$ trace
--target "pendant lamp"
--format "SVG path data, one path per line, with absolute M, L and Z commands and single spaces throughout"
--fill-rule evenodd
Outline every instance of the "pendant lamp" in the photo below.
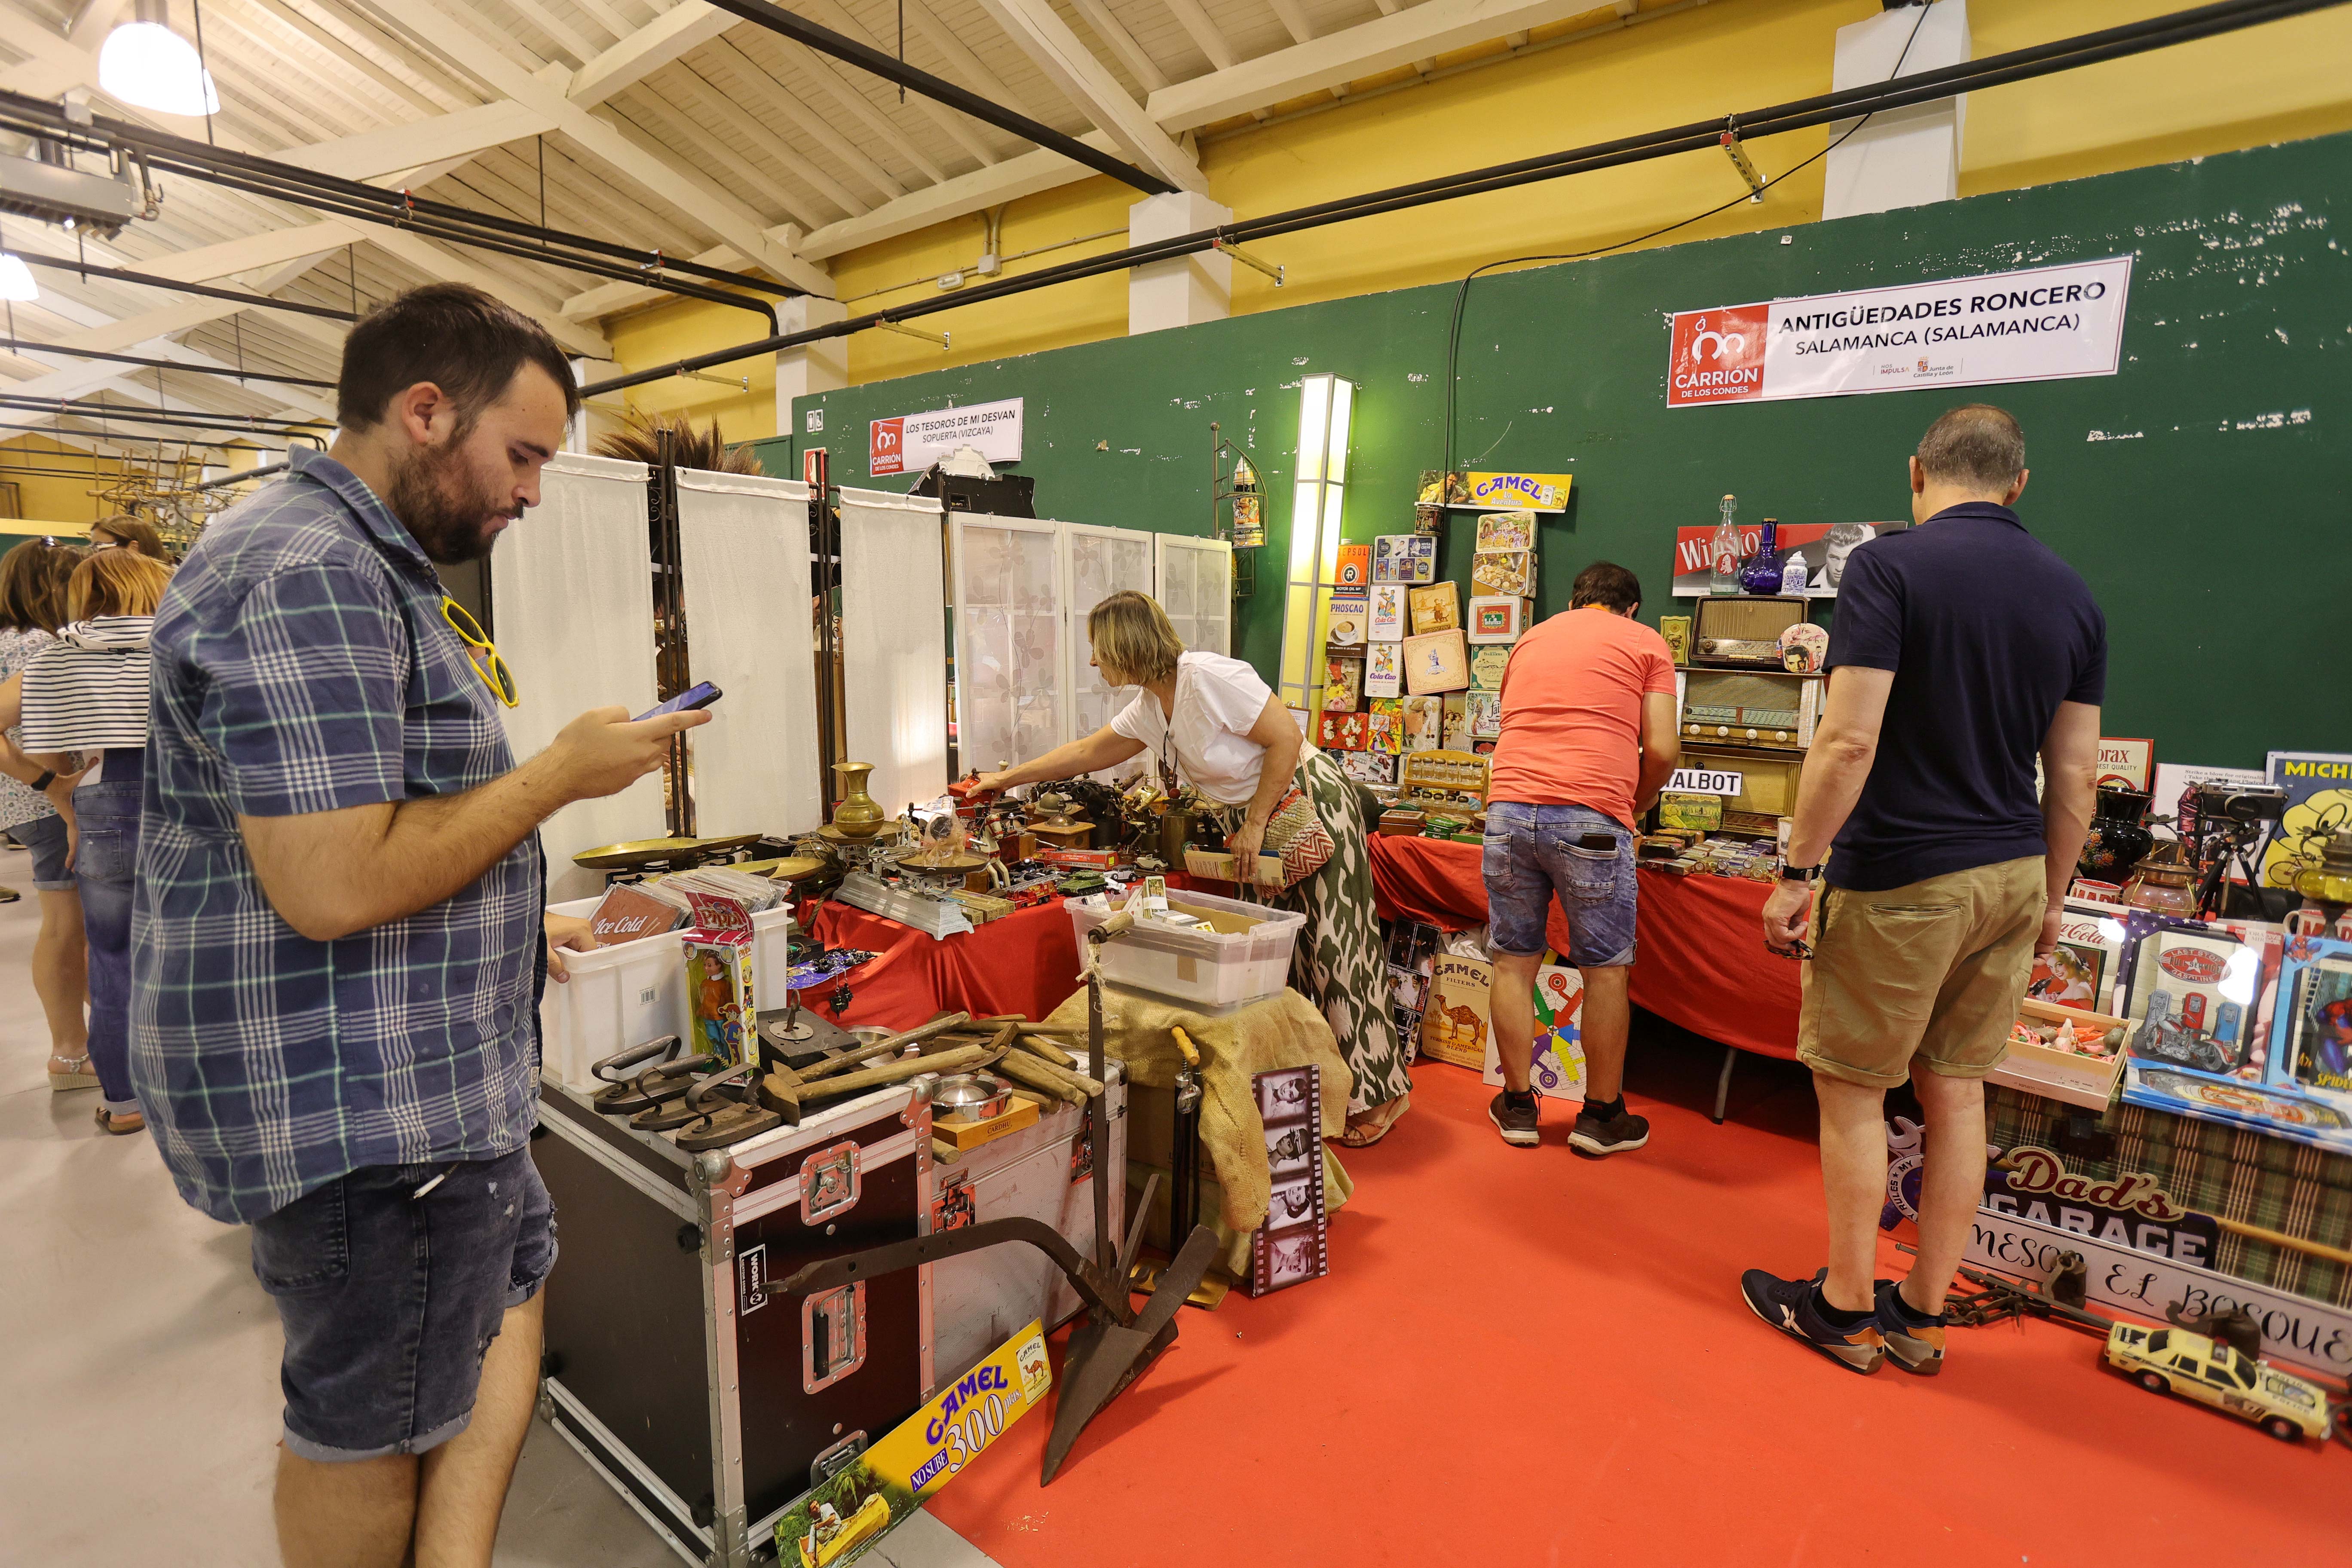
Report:
M 220 106 L 215 86 L 192 44 L 170 28 L 167 0 L 133 0 L 132 17 L 114 26 L 100 49 L 99 85 L 107 93 L 125 103 L 165 113 L 192 116 L 215 114 Z

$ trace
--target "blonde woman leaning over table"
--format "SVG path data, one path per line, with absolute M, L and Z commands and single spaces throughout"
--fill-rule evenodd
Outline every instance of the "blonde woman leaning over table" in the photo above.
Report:
M 1108 683 L 1143 689 L 1108 727 L 1024 764 L 979 778 L 981 786 L 994 789 L 1087 774 L 1150 752 L 1165 783 L 1189 784 L 1216 805 L 1241 867 L 1254 869 L 1268 820 L 1292 784 L 1302 790 L 1334 843 L 1334 857 L 1318 872 L 1286 891 L 1266 890 L 1270 904 L 1307 916 L 1294 954 L 1292 983 L 1317 1005 L 1332 1026 L 1355 1079 L 1343 1145 L 1357 1149 L 1379 1142 L 1410 1106 L 1411 1076 L 1386 1000 L 1388 989 L 1376 921 L 1361 798 L 1333 761 L 1306 744 L 1292 716 L 1248 665 L 1235 658 L 1184 649 L 1161 607 L 1150 596 L 1129 590 L 1103 600 L 1087 617 L 1093 663 Z

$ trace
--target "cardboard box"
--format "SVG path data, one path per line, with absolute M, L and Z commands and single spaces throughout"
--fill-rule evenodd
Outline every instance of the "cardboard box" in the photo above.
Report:
M 1585 990 L 1580 970 L 1556 962 L 1558 955 L 1548 953 L 1537 974 L 1534 990 L 1535 1031 L 1530 1077 L 1531 1086 L 1545 1098 L 1581 1100 L 1585 1098 L 1585 1060 L 1581 1047 L 1581 1009 Z M 1484 1081 L 1497 1088 L 1503 1084 L 1498 1050 L 1490 1032 L 1484 1068 Z
M 1423 1017 L 1421 1045 L 1423 1055 L 1475 1070 L 1483 1070 L 1486 1058 L 1492 966 L 1486 960 L 1464 958 L 1440 952 L 1433 961 L 1429 1001 Z
M 1185 851 L 1185 869 L 1192 875 L 1231 882 L 1237 881 L 1238 863 L 1236 857 L 1229 853 L 1188 847 Z M 1278 886 L 1283 873 L 1280 856 L 1262 853 L 1257 857 L 1260 883 Z

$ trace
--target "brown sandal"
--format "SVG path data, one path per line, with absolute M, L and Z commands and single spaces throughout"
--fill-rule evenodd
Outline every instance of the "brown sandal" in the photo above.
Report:
M 131 1135 L 142 1131 L 145 1126 L 142 1114 L 137 1112 L 117 1115 L 100 1106 L 96 1110 L 95 1121 L 100 1130 L 113 1135 Z
M 1343 1147 L 1353 1150 L 1371 1147 L 1385 1138 L 1410 1108 L 1412 1093 L 1407 1092 L 1370 1110 L 1349 1122 L 1335 1141 Z

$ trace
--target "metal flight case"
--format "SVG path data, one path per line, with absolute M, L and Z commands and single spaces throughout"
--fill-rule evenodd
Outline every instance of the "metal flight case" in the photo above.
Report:
M 695 1154 L 593 1110 L 585 1097 L 550 1080 L 542 1084 L 536 1162 L 556 1206 L 562 1243 L 546 1294 L 542 1415 L 688 1563 L 730 1568 L 773 1561 L 772 1521 L 837 1458 L 887 1432 L 918 1408 L 934 1385 L 931 1276 L 928 1267 L 796 1297 L 771 1287 L 810 1262 L 929 1233 L 932 1155 L 928 1086 L 893 1086 L 720 1150 Z

